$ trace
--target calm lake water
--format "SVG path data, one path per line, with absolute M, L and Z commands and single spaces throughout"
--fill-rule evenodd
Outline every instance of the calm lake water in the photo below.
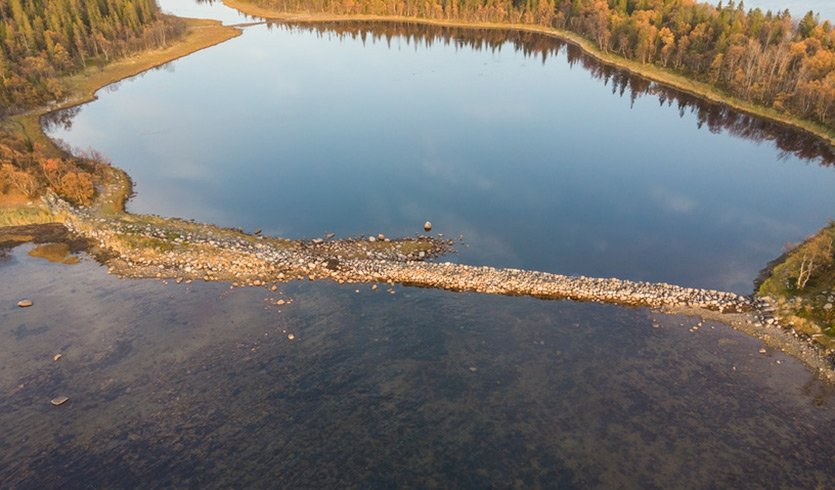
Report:
M 301 282 L 282 285 L 278 292 L 205 283 L 182 284 L 116 279 L 84 253 L 78 265 L 55 264 L 29 256 L 31 243 L 0 253 L 0 451 L 0 487 L 350 487 L 741 488 L 828 488 L 835 479 L 835 393 L 802 365 L 721 324 L 706 323 L 691 333 L 698 320 L 628 308 L 405 288 Z M 593 64 L 565 46 L 547 38 L 462 30 L 334 24 L 312 27 L 254 26 L 238 38 L 102 92 L 99 100 L 65 116 L 72 126 L 51 125 L 51 134 L 74 146 L 98 148 L 131 174 L 138 188 L 130 210 L 191 218 L 289 236 L 413 234 L 427 218 L 446 236 L 465 235 L 454 260 L 571 273 L 649 279 L 750 292 L 756 272 L 782 248 L 823 225 L 835 209 L 835 177 L 830 150 L 798 135 Z M 219 6 L 164 2 L 174 12 L 181 6 L 234 22 L 235 16 Z M 59 394 L 71 397 L 61 408 L 48 403 Z M 31 309 L 14 306 L 22 296 L 35 300 Z M 279 308 L 277 297 L 294 300 Z
M 597 66 L 557 41 L 539 35 L 507 36 L 502 33 L 396 25 L 259 26 L 249 27 L 242 36 L 100 93 L 101 101 L 81 107 L 68 128 L 55 127 L 50 135 L 78 147 L 92 146 L 109 156 L 135 179 L 137 195 L 128 208 L 134 212 L 178 216 L 290 237 L 316 237 L 332 231 L 341 236 L 369 234 L 408 235 L 420 231 L 426 219 L 447 236 L 465 238 L 454 261 L 671 283 L 751 293 L 755 275 L 789 243 L 799 241 L 835 216 L 835 174 L 831 152 L 810 160 L 796 154 L 815 156 L 816 146 L 781 128 L 763 128 L 761 123 Z M 752 133 L 756 139 L 732 135 Z

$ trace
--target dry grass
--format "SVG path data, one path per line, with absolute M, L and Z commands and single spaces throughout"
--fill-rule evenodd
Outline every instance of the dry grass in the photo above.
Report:
M 46 208 L 44 204 L 39 201 L 34 201 L 19 192 L 13 190 L 7 193 L 0 193 L 0 227 L 13 226 L 19 226 L 33 224 L 55 223 L 56 219 Z
M 34 224 L 43 224 L 56 222 L 56 217 L 44 207 L 40 206 L 21 206 L 19 207 L 0 208 L 0 227 L 13 226 L 20 226 Z
M 7 208 L 13 208 L 32 204 L 30 198 L 15 189 L 11 188 L 6 193 L 0 192 L 0 209 Z

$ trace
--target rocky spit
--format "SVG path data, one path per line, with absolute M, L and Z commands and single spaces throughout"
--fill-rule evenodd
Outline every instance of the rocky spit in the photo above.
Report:
M 447 262 L 441 263 L 412 262 L 396 263 L 372 261 L 350 261 L 341 276 L 350 281 L 377 281 L 457 291 L 469 291 L 488 294 L 521 295 L 547 299 L 563 299 L 655 308 L 672 307 L 690 307 L 722 312 L 735 312 L 750 311 L 753 305 L 748 298 L 732 293 L 704 289 L 686 288 L 664 283 L 637 282 L 610 278 L 594 278 L 582 276 L 569 276 L 543 272 L 515 269 L 471 266 Z
M 228 281 L 239 285 L 262 286 L 272 283 L 300 279 L 329 279 L 339 282 L 382 282 L 449 290 L 555 299 L 564 299 L 656 308 L 675 307 L 697 308 L 724 313 L 751 311 L 754 307 L 751 299 L 734 293 L 677 286 L 671 284 L 628 281 L 619 279 L 570 276 L 527 270 L 472 266 L 448 262 L 439 263 L 426 261 L 452 252 L 452 242 L 439 237 L 421 236 L 393 240 L 378 236 L 334 240 L 331 235 L 311 240 L 288 240 L 273 238 L 179 220 L 129 215 L 106 217 L 75 208 L 53 196 L 47 199 L 54 213 L 65 216 L 65 225 L 73 232 L 91 240 L 110 255 L 109 265 L 114 271 L 126 276 Z
M 564 299 L 656 308 L 673 307 L 697 308 L 725 313 L 751 311 L 754 306 L 749 298 L 728 292 L 684 287 L 663 283 L 638 282 L 611 278 L 594 278 L 516 269 L 466 265 L 448 262 L 439 263 L 426 261 L 452 252 L 452 242 L 439 237 L 421 236 L 391 240 L 381 235 L 337 240 L 330 237 L 307 240 L 288 240 L 273 238 L 179 220 L 135 217 L 97 217 L 52 197 L 51 208 L 67 217 L 65 224 L 73 232 L 89 239 L 111 254 L 109 266 L 124 276 L 228 281 L 239 285 L 262 286 L 272 283 L 298 279 L 330 279 L 341 283 L 380 282 L 457 291 L 526 296 L 548 299 Z
M 835 382 L 835 356 L 822 350 L 790 328 L 780 325 L 768 300 L 742 296 L 734 293 L 666 284 L 580 276 L 569 276 L 544 272 L 430 261 L 453 251 L 453 241 L 422 235 L 392 240 L 381 235 L 336 240 L 332 234 L 310 240 L 290 240 L 261 236 L 260 232 L 249 234 L 237 229 L 229 229 L 182 220 L 118 213 L 101 213 L 91 209 L 78 209 L 53 196 L 46 198 L 51 211 L 61 218 L 70 232 L 88 239 L 105 259 L 110 271 L 123 277 L 172 279 L 178 282 L 205 281 L 225 281 L 237 286 L 276 287 L 278 283 L 294 280 L 330 280 L 340 283 L 385 283 L 477 293 L 524 296 L 647 307 L 669 313 L 691 315 L 723 322 L 761 339 L 768 345 L 799 358 L 825 378 Z

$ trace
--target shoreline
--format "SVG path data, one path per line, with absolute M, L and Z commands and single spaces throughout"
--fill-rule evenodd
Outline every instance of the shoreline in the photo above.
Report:
M 681 287 L 660 283 L 638 283 L 613 279 L 575 277 L 532 271 L 424 262 L 452 251 L 451 242 L 427 236 L 405 239 L 366 238 L 297 240 L 264 237 L 236 230 L 177 219 L 126 213 L 124 207 L 132 189 L 130 178 L 123 170 L 108 166 L 105 179 L 93 205 L 82 209 L 75 208 L 53 195 L 47 194 L 41 209 L 48 211 L 55 221 L 100 247 L 110 271 L 123 277 L 146 278 L 171 278 L 179 282 L 197 280 L 230 282 L 234 285 L 267 286 L 268 282 L 327 279 L 341 283 L 380 282 L 484 294 L 523 295 L 546 299 L 564 299 L 649 308 L 671 314 L 686 314 L 717 320 L 745 333 L 755 336 L 797 358 L 824 379 L 835 383 L 835 366 L 805 341 L 795 337 L 774 322 L 763 325 L 762 305 L 736 294 Z M 96 99 L 99 89 L 240 35 L 242 30 L 217 21 L 186 19 L 190 27 L 185 37 L 165 49 L 144 53 L 99 69 L 92 68 L 68 79 L 77 95 L 55 105 L 38 108 L 10 118 L 51 152 L 62 152 L 43 132 L 39 119 L 52 112 L 80 105 Z M 461 27 L 480 27 L 464 23 Z
M 70 92 L 68 97 L 53 104 L 43 105 L 18 114 L 10 115 L 0 120 L 0 126 L 21 133 L 43 147 L 45 154 L 54 157 L 64 157 L 66 152 L 44 133 L 42 119 L 51 114 L 98 100 L 97 93 L 104 88 L 160 67 L 191 54 L 211 47 L 241 35 L 241 29 L 222 25 L 221 20 L 180 18 L 187 25 L 183 35 L 164 48 L 145 51 L 100 67 L 92 66 L 62 80 Z M 46 206 L 36 200 L 17 206 L 0 204 L 0 226 L 12 226 L 57 223 L 56 217 Z M 106 167 L 106 181 L 101 183 L 108 193 L 114 194 L 105 198 L 112 212 L 124 212 L 124 206 L 132 191 L 132 183 L 129 176 L 118 167 Z M 121 189 L 113 188 L 114 181 Z
M 229 283 L 233 286 L 276 288 L 278 284 L 300 280 L 327 280 L 340 284 L 371 283 L 373 288 L 394 284 L 459 292 L 512 296 L 526 296 L 546 300 L 565 300 L 617 305 L 624 307 L 644 307 L 667 314 L 681 314 L 721 322 L 799 360 L 817 376 L 835 385 L 835 363 L 827 351 L 780 322 L 774 313 L 774 306 L 769 300 L 725 292 L 657 283 L 565 275 L 536 271 L 427 261 L 453 252 L 451 241 L 427 236 L 403 239 L 389 239 L 382 237 L 362 237 L 334 240 L 331 236 L 309 240 L 290 240 L 263 236 L 187 221 L 121 213 L 107 217 L 72 206 L 53 196 L 49 202 L 56 214 L 64 217 L 64 225 L 76 236 L 84 237 L 95 249 L 109 256 L 106 264 L 110 273 L 129 278 L 166 279 L 188 283 L 197 280 Z
M 108 268 L 108 273 L 124 278 L 169 280 L 186 284 L 196 281 L 229 283 L 233 287 L 259 287 L 274 291 L 282 284 L 294 281 L 325 280 L 340 284 L 371 284 L 372 289 L 394 285 L 445 290 L 451 292 L 530 297 L 543 300 L 563 300 L 642 308 L 670 315 L 682 315 L 725 324 L 737 331 L 759 339 L 765 345 L 797 359 L 819 378 L 835 385 L 835 364 L 821 348 L 777 322 L 771 302 L 730 293 L 658 283 L 563 275 L 537 271 L 426 261 L 450 253 L 452 243 L 438 238 L 427 237 L 371 241 L 367 238 L 291 240 L 247 234 L 240 231 L 181 220 L 124 214 L 107 218 L 75 208 L 52 196 L 50 201 L 57 215 L 64 217 L 64 224 L 0 228 L 0 246 L 13 247 L 26 241 L 61 242 L 50 227 L 61 226 L 69 243 L 86 243 L 85 249 L 73 248 L 76 252 L 84 250 Z M 41 228 L 49 238 L 39 238 Z
M 727 95 L 707 84 L 673 72 L 668 69 L 649 64 L 639 63 L 596 48 L 592 43 L 578 34 L 563 29 L 527 24 L 507 24 L 483 22 L 469 22 L 458 20 L 443 20 L 401 16 L 386 16 L 359 14 L 344 15 L 303 12 L 285 12 L 262 7 L 240 0 L 222 0 L 223 4 L 246 15 L 266 20 L 295 23 L 340 22 L 362 21 L 369 22 L 394 22 L 476 29 L 509 30 L 537 33 L 556 38 L 580 48 L 584 53 L 601 63 L 621 69 L 629 73 L 683 92 L 709 102 L 723 104 L 735 110 L 810 134 L 835 147 L 835 129 L 830 129 L 816 123 L 783 114 L 773 109 L 744 101 Z
M 162 66 L 194 53 L 242 35 L 242 31 L 238 28 L 222 25 L 221 20 L 180 18 L 186 25 L 186 29 L 182 37 L 174 41 L 167 47 L 143 52 L 110 63 L 100 68 L 92 66 L 62 80 L 72 95 L 53 104 L 43 105 L 21 113 L 10 115 L 0 122 L 4 126 L 19 130 L 36 142 L 44 146 L 48 153 L 58 156 L 64 152 L 43 132 L 41 119 L 50 114 L 82 105 L 98 99 L 97 93 L 104 88 Z
M 77 74 L 71 76 L 64 80 L 76 94 L 53 105 L 42 106 L 21 115 L 23 116 L 37 115 L 39 117 L 58 111 L 79 106 L 98 99 L 97 92 L 106 87 L 139 75 L 241 35 L 242 31 L 236 27 L 223 25 L 221 21 L 206 19 L 179 18 L 187 25 L 184 35 L 165 48 L 145 51 L 130 57 L 118 60 L 101 67 L 90 67 Z

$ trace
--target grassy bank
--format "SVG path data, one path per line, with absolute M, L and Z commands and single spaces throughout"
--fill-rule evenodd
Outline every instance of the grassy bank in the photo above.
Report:
M 599 49 L 590 41 L 580 35 L 567 30 L 528 24 L 508 24 L 427 19 L 415 17 L 365 15 L 339 15 L 305 12 L 288 12 L 260 7 L 244 0 L 222 0 L 225 5 L 251 16 L 274 20 L 290 22 L 357 21 L 401 22 L 454 27 L 527 31 L 553 36 L 578 46 L 600 62 L 620 68 L 629 72 L 712 102 L 718 102 L 745 113 L 770 120 L 808 132 L 835 146 L 835 130 L 810 121 L 790 116 L 773 109 L 754 104 L 731 96 L 708 84 L 691 79 L 664 68 L 627 59 L 610 52 L 605 52 Z
M 195 52 L 215 45 L 240 35 L 241 31 L 236 28 L 221 25 L 220 21 L 201 19 L 183 19 L 187 26 L 184 36 L 166 48 L 162 49 L 146 51 L 139 55 L 110 63 L 101 68 L 90 68 L 79 74 L 71 77 L 66 80 L 67 85 L 75 96 L 75 99 L 70 99 L 58 105 L 62 108 L 81 104 L 94 100 L 96 91 L 108 85 L 133 76 L 183 57 Z
M 54 223 L 57 219 L 48 209 L 36 202 L 30 202 L 23 205 L 5 205 L 0 197 L 0 227 L 15 226 L 20 226 L 34 224 L 41 224 Z
M 765 275 L 757 291 L 758 296 L 771 298 L 775 308 L 775 313 L 782 323 L 792 326 L 797 332 L 809 336 L 830 349 L 835 349 L 835 221 L 779 258 L 766 270 Z

